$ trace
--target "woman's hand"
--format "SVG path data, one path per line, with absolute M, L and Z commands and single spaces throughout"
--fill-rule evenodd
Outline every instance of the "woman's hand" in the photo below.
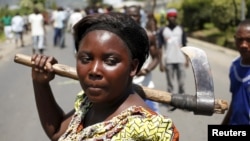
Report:
M 55 75 L 55 73 L 52 67 L 52 65 L 58 63 L 56 59 L 55 58 L 51 56 L 47 56 L 38 54 L 34 54 L 31 59 L 33 65 L 32 68 L 32 77 L 33 81 L 36 81 L 40 83 L 47 83 L 54 79 Z

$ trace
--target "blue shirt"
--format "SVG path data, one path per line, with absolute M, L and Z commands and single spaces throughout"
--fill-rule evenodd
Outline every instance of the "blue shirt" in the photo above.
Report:
M 230 91 L 232 94 L 232 113 L 231 115 L 229 124 L 232 125 L 241 125 L 243 124 L 250 125 L 250 66 L 248 65 L 242 65 L 241 62 L 241 57 L 237 57 L 232 63 L 230 69 L 229 77 L 230 79 Z

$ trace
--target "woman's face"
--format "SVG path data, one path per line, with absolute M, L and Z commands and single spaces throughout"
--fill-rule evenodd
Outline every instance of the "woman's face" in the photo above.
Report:
M 135 75 L 138 64 L 138 60 L 132 60 L 130 51 L 126 45 L 119 36 L 111 32 L 104 30 L 95 30 L 91 31 L 85 35 L 80 44 L 78 53 L 77 54 L 77 71 L 80 83 L 83 89 L 91 102 L 97 103 L 101 103 L 110 102 L 123 96 L 127 90 L 129 84 L 131 84 L 132 78 Z

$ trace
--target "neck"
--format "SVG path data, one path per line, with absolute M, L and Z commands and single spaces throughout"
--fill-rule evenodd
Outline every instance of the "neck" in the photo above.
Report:
M 243 59 L 242 57 L 241 64 L 244 65 L 250 65 L 250 60 L 248 59 Z
M 102 112 L 100 113 L 107 112 L 107 109 L 109 109 L 109 111 L 114 111 L 123 103 L 124 103 L 129 96 L 129 95 L 133 93 L 133 91 L 130 87 L 130 89 L 126 91 L 126 93 L 121 94 L 120 97 L 117 98 L 117 100 L 114 100 L 110 102 L 106 102 L 105 104 L 103 103 L 93 103 L 92 109 L 95 111 Z
M 128 99 L 129 95 L 133 94 L 133 92 L 131 88 L 130 90 L 123 94 L 119 99 L 112 103 L 104 104 L 93 104 L 91 108 L 88 112 L 85 119 L 84 120 L 84 124 L 86 127 L 90 125 L 110 119 L 118 114 L 126 108 L 128 107 L 126 105 L 124 106 L 125 101 Z
M 176 26 L 176 24 L 169 24 L 169 26 L 167 26 L 171 29 L 174 29 Z

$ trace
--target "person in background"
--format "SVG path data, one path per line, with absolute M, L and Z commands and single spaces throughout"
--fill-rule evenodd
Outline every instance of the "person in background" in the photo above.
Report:
M 140 23 L 143 28 L 146 28 L 146 25 L 148 21 L 148 15 L 147 11 L 145 11 L 139 4 L 138 6 L 140 10 Z
M 141 96 L 135 91 L 132 81 L 134 76 L 140 71 L 142 66 L 147 58 L 149 51 L 148 37 L 144 29 L 126 14 L 112 12 L 107 14 L 92 14 L 85 17 L 78 22 L 74 27 L 74 36 L 77 54 L 76 59 L 76 69 L 80 84 L 83 90 L 77 96 L 74 108 L 71 112 L 65 114 L 57 103 L 53 95 L 50 83 L 55 77 L 55 73 L 51 66 L 58 62 L 54 57 L 37 54 L 33 55 L 31 60 L 33 65 L 32 70 L 32 79 L 36 103 L 38 112 L 42 126 L 45 132 L 51 140 L 65 141 L 86 140 L 120 140 L 129 140 L 174 141 L 179 141 L 179 133 L 171 118 L 158 114 L 150 109 L 146 104 Z
M 229 71 L 230 87 L 230 91 L 232 95 L 230 105 L 228 111 L 225 116 L 222 122 L 223 125 L 250 125 L 250 72 L 250 19 L 247 19 L 239 23 L 234 36 L 235 40 L 235 45 L 240 55 L 232 61 Z
M 155 87 L 154 83 L 152 79 L 152 73 L 151 71 L 157 66 L 159 62 L 158 51 L 156 45 L 156 37 L 154 33 L 146 28 L 144 28 L 148 36 L 150 48 L 149 49 L 149 55 L 142 68 L 136 76 L 134 77 L 133 82 L 133 83 L 137 84 L 151 88 L 153 88 Z M 140 25 L 141 25 L 140 22 L 141 17 L 140 12 L 140 6 L 134 5 L 127 7 L 125 13 L 130 16 Z M 146 99 L 145 102 L 155 111 L 159 113 L 159 104 L 156 102 Z
M 45 39 L 45 21 L 43 16 L 40 12 L 39 9 L 35 8 L 34 9 L 33 13 L 29 15 L 28 20 L 29 24 L 30 22 L 31 32 L 33 46 L 32 50 L 33 54 L 37 51 L 35 50 L 39 51 L 40 54 L 43 54 L 45 43 L 44 45 Z
M 74 33 L 73 30 L 73 26 L 84 17 L 87 15 L 83 13 L 82 13 L 80 9 L 79 8 L 75 8 L 73 13 L 70 14 L 69 19 L 67 25 L 67 31 L 68 31 L 72 34 L 72 38 Z M 76 49 L 75 51 L 76 45 L 74 45 L 74 54 L 76 53 Z
M 19 13 L 18 11 L 15 16 L 12 18 L 11 25 L 12 31 L 14 32 L 15 38 L 15 46 L 18 47 L 18 43 L 20 40 L 21 47 L 24 47 L 24 44 L 23 35 L 25 22 L 23 18 Z
M 1 19 L 2 24 L 3 22 L 4 28 L 4 33 L 7 43 L 8 43 L 12 42 L 13 38 L 13 35 L 11 25 L 12 16 L 8 13 L 6 13 Z
M 114 9 L 112 5 L 110 5 L 106 8 L 106 12 L 104 13 L 109 13 L 114 11 Z
M 29 27 L 28 14 L 26 13 L 22 15 L 22 16 L 24 20 L 24 28 L 23 32 L 24 34 L 28 34 L 30 30 Z
M 65 20 L 66 22 L 67 17 L 66 13 L 62 7 L 58 7 L 56 11 L 53 11 L 51 19 L 52 24 L 54 29 L 54 33 L 53 42 L 54 47 L 58 46 L 62 48 L 66 47 L 65 46 L 64 35 L 64 30 L 66 25 Z
M 158 29 L 157 25 L 157 21 L 154 15 L 154 13 L 150 12 L 149 14 L 148 12 L 147 19 L 149 20 L 147 20 L 145 28 L 151 32 L 153 33 L 151 34 L 154 34 L 156 39 L 154 40 L 158 41 L 156 36 L 157 36 Z M 157 43 L 157 47 L 158 49 L 158 45 Z
M 176 93 L 174 90 L 174 83 L 175 77 L 177 80 L 177 86 L 178 84 L 177 93 L 180 94 L 184 94 L 185 92 L 185 80 L 186 74 L 185 70 L 189 65 L 188 59 L 187 58 L 181 50 L 181 48 L 186 46 L 187 42 L 186 35 L 183 29 L 180 25 L 177 24 L 177 10 L 173 8 L 168 10 L 166 15 L 168 23 L 164 28 L 162 28 L 159 34 L 160 38 L 162 38 L 163 42 L 159 45 L 160 59 L 160 70 L 161 72 L 165 72 L 166 76 L 167 84 L 167 91 L 171 93 Z M 170 111 L 172 111 L 176 109 L 175 107 L 171 107 Z

